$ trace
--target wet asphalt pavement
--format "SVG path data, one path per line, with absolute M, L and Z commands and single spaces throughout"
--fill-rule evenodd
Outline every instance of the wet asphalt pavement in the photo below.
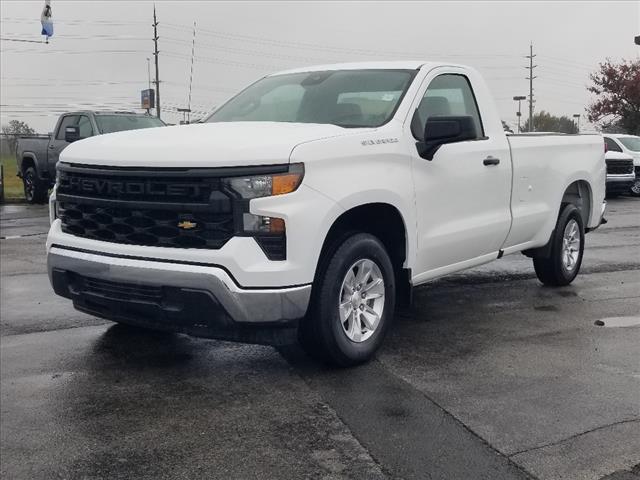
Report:
M 67 300 L 54 296 L 48 284 L 44 246 L 48 220 L 45 207 L 0 206 L 0 395 L 0 476 L 4 479 L 131 479 L 399 479 L 640 479 L 640 326 L 618 327 L 596 326 L 598 319 L 640 316 L 640 199 L 621 198 L 609 200 L 608 224 L 588 235 L 582 272 L 573 285 L 560 289 L 543 288 L 536 280 L 530 260 L 518 254 L 432 283 L 416 290 L 413 308 L 400 314 L 376 360 L 356 369 L 332 370 L 310 361 L 296 346 L 282 349 L 191 338 L 183 335 L 152 333 L 120 326 L 76 312 Z

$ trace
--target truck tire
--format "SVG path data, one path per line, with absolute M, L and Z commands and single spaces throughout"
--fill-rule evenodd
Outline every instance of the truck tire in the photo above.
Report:
M 640 197 L 640 175 L 636 173 L 636 178 L 634 183 L 631 187 L 630 190 L 630 194 L 635 197 Z
M 311 355 L 335 366 L 346 367 L 363 363 L 371 359 L 383 340 L 394 315 L 396 286 L 392 262 L 382 243 L 375 236 L 364 233 L 357 233 L 348 237 L 335 249 L 329 249 L 327 261 L 321 263 L 321 269 L 314 284 L 314 292 L 309 311 L 300 328 L 300 339 L 303 347 Z
M 23 178 L 24 192 L 26 201 L 31 204 L 41 204 L 46 202 L 48 191 L 48 186 L 40 180 L 34 167 L 28 167 L 24 173 Z
M 572 204 L 567 204 L 562 209 L 557 221 L 556 227 L 551 236 L 551 248 L 549 257 L 533 259 L 534 267 L 537 277 L 544 285 L 553 286 L 565 286 L 571 283 L 579 272 L 582 260 L 584 247 L 584 227 L 581 214 L 577 207 Z

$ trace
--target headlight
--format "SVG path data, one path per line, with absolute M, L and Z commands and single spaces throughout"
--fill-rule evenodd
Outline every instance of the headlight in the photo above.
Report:
M 298 188 L 301 183 L 304 176 L 304 168 L 302 163 L 291 164 L 288 171 L 283 173 L 229 178 L 225 180 L 229 187 L 240 195 L 245 199 L 250 199 L 284 194 L 293 192 Z
M 50 224 L 52 224 L 55 219 L 59 217 L 58 212 L 58 205 L 56 201 L 56 197 L 57 185 L 54 185 L 54 187 L 51 194 L 49 198 L 49 214 Z

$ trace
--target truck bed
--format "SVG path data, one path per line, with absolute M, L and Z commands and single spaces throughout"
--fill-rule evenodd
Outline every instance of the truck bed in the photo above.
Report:
M 528 242 L 533 246 L 543 245 L 554 228 L 562 193 L 577 179 L 586 178 L 593 185 L 601 185 L 602 188 L 593 188 L 588 191 L 590 205 L 584 212 L 590 212 L 588 218 L 584 219 L 585 227 L 596 228 L 600 219 L 601 205 L 604 200 L 606 171 L 603 140 L 600 135 L 592 134 L 577 135 L 532 133 L 534 134 L 509 134 L 507 137 L 511 151 L 513 177 L 511 206 L 513 219 L 510 233 L 505 244 L 505 249 Z
M 48 153 L 47 151 L 50 139 L 50 135 L 35 135 L 31 136 L 23 136 L 18 138 L 17 148 L 16 151 L 18 167 L 18 175 L 23 171 L 22 166 L 22 161 L 26 154 L 31 154 L 36 158 L 46 162 Z

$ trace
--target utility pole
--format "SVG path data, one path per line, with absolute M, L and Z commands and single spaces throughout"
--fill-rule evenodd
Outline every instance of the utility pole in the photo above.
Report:
M 157 118 L 161 118 L 160 96 L 160 92 L 159 65 L 159 60 L 158 41 L 157 28 L 158 22 L 157 22 L 155 5 L 154 3 L 153 17 L 154 21 L 153 25 L 154 31 L 154 44 L 155 48 L 153 54 L 155 58 L 155 82 L 156 90 L 155 94 L 156 110 L 156 114 Z
M 526 100 L 527 96 L 515 96 L 514 95 L 513 100 L 518 102 L 518 109 L 517 113 L 518 121 L 518 132 L 516 133 L 521 133 L 521 102 L 522 100 Z
M 533 106 L 534 102 L 533 95 L 533 80 L 538 77 L 533 76 L 533 70 L 538 66 L 533 64 L 533 60 L 536 55 L 533 54 L 533 46 L 534 45 L 530 44 L 530 55 L 525 57 L 529 59 L 529 66 L 524 68 L 529 69 L 529 76 L 525 78 L 530 81 L 529 82 L 530 87 L 529 90 L 529 132 L 533 132 Z

